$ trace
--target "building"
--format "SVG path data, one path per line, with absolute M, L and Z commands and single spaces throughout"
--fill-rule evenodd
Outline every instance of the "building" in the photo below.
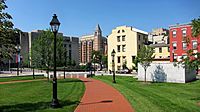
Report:
M 21 32 L 19 36 L 19 41 L 18 43 L 21 47 L 20 54 L 22 58 L 22 61 L 26 59 L 25 58 L 29 60 L 29 64 L 28 66 L 32 65 L 31 64 L 31 58 L 30 54 L 31 52 L 32 44 L 37 37 L 39 37 L 43 30 L 34 30 L 30 32 Z M 63 45 L 66 49 L 67 50 L 66 59 L 67 57 L 66 61 L 68 61 L 75 62 L 77 66 L 78 64 L 79 66 L 79 39 L 80 38 L 76 37 L 63 36 L 63 33 L 60 33 L 59 31 L 58 35 L 63 37 Z M 16 63 L 16 62 L 17 57 L 15 53 L 12 63 Z
M 149 33 L 148 38 L 148 40 L 154 44 L 160 43 L 164 43 L 169 44 L 169 30 L 168 29 L 160 28 L 156 28 L 158 29 L 153 29 L 151 33 Z
M 163 43 L 156 43 L 158 44 L 154 44 L 148 45 L 153 48 L 154 48 L 154 54 L 153 55 L 155 56 L 154 61 L 159 61 L 157 62 L 163 61 L 161 62 L 166 61 L 170 62 L 168 61 L 170 61 L 170 57 L 169 44 Z
M 168 28 L 170 28 L 169 37 L 170 35 L 170 60 L 172 63 L 175 59 L 180 62 L 182 55 L 183 57 L 187 55 L 187 51 L 189 50 L 193 50 L 193 52 L 200 52 L 200 45 L 199 47 L 200 41 L 200 35 L 196 38 L 192 36 L 192 28 L 191 24 L 175 24 L 177 25 L 172 25 Z
M 149 45 L 154 48 L 154 54 L 153 54 L 155 57 L 154 61 L 159 61 L 157 62 L 163 61 L 161 62 L 165 61 L 169 61 L 170 59 L 169 43 L 169 31 L 168 29 L 160 28 L 156 28 L 158 29 L 153 29 L 151 33 L 149 33 L 148 37 L 149 41 L 153 44 Z
M 112 60 L 111 53 L 113 49 L 114 49 L 116 53 L 115 56 L 114 60 L 115 62 L 115 70 L 118 70 L 123 69 L 123 65 L 126 65 L 127 68 L 132 69 L 132 66 L 134 66 L 133 61 L 137 55 L 138 51 L 141 49 L 142 45 L 147 42 L 148 38 L 148 33 L 144 31 L 137 29 L 133 27 L 125 26 L 119 26 L 112 30 L 112 32 L 108 37 L 108 70 L 112 70 Z
M 93 34 L 89 35 L 82 36 L 80 39 L 80 49 L 79 47 L 80 51 L 79 50 L 80 54 L 80 64 L 83 65 L 87 64 L 87 63 L 91 62 L 92 58 L 92 52 L 93 50 L 97 51 L 101 51 L 100 52 L 105 55 L 107 54 L 107 49 L 106 51 L 107 45 L 107 38 L 103 37 L 102 35 L 102 31 L 99 25 L 99 23 L 96 27 L 95 32 Z
M 71 61 L 71 63 L 75 62 L 76 65 L 79 65 L 79 38 L 77 37 L 63 36 L 63 44 L 67 51 L 66 52 L 66 60 L 67 62 Z

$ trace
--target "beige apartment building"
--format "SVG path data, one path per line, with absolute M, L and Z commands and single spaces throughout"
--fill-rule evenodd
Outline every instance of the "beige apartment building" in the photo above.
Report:
M 138 51 L 141 49 L 142 45 L 147 42 L 148 38 L 148 33 L 144 31 L 137 29 L 133 27 L 125 26 L 119 26 L 112 30 L 112 32 L 108 37 L 108 70 L 112 70 L 112 60 L 111 53 L 113 49 L 114 49 L 116 53 L 115 56 L 114 60 L 115 62 L 115 69 L 116 71 L 122 69 L 123 69 L 123 65 L 125 64 L 127 68 L 132 69 L 132 66 L 134 66 L 133 61 L 137 55 Z
M 85 35 L 80 38 L 79 50 L 80 58 L 80 65 L 84 65 L 92 61 L 92 52 L 93 50 L 98 51 L 99 51 L 105 55 L 107 54 L 107 38 L 106 38 L 102 36 L 102 32 L 100 27 L 99 24 L 96 27 L 96 28 L 93 34 L 89 35 Z

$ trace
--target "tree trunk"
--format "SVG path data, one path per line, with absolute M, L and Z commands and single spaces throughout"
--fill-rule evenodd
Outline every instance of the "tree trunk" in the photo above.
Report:
M 145 71 L 145 84 L 146 82 L 146 69 L 144 69 Z

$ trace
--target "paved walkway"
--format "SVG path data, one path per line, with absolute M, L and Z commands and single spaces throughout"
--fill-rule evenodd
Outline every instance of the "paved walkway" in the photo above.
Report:
M 86 88 L 86 90 L 82 99 L 81 98 L 81 102 L 76 109 L 75 112 L 134 112 L 134 111 L 129 103 L 124 97 L 124 96 L 115 89 L 109 85 L 106 84 L 100 81 L 88 78 L 79 78 L 83 81 L 84 81 Z

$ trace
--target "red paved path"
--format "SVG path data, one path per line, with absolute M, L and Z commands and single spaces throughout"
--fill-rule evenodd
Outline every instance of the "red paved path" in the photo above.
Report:
M 86 78 L 79 78 L 83 81 L 84 81 L 86 88 L 86 90 L 82 99 L 81 98 L 81 102 L 76 109 L 75 112 L 134 112 L 134 111 L 128 101 L 115 89 L 109 85 L 106 84 L 100 81 L 92 79 Z

